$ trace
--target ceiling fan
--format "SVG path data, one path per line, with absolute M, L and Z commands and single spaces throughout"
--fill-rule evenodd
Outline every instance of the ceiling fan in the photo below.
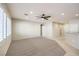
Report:
M 42 14 L 42 15 L 37 17 L 41 18 L 45 20 L 47 20 L 52 17 L 50 16 L 45 15 L 47 14 Z

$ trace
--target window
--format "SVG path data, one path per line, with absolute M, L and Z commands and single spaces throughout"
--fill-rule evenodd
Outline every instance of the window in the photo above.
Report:
M 0 8 L 0 42 L 5 39 L 7 39 L 7 38 L 11 33 L 11 21 L 4 11 Z
M 7 24 L 6 26 L 7 22 L 7 17 L 5 13 L 3 13 L 3 39 L 6 39 L 7 35 L 6 37 L 7 33 Z
M 4 40 L 3 39 L 3 12 L 1 8 L 0 9 L 0 41 Z
M 64 27 L 64 31 L 68 33 L 78 33 L 79 29 L 78 31 L 78 24 L 66 24 Z
M 72 24 L 71 23 L 70 28 L 71 33 L 77 33 L 78 31 L 78 25 L 76 24 Z

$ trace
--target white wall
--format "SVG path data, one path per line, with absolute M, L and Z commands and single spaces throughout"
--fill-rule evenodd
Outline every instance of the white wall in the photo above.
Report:
M 0 56 L 4 55 L 3 56 L 6 54 L 6 53 L 8 49 L 11 42 L 11 34 L 9 35 L 5 35 L 8 37 L 4 39 L 2 39 L 4 40 L 0 42 Z M 0 9 L 1 7 L 10 19 L 9 20 L 11 21 L 10 15 L 7 8 L 5 4 L 0 4 Z M 7 23 L 8 25 L 8 22 Z M 11 25 L 10 24 L 10 26 L 11 26 Z
M 52 22 L 49 22 L 45 23 L 42 30 L 43 30 L 43 36 L 49 39 L 53 39 L 53 33 L 54 35 L 53 30 L 53 26 Z
M 40 36 L 40 24 L 38 23 L 28 21 L 24 20 L 26 21 L 22 20 L 13 20 L 13 27 L 12 25 L 13 29 L 13 40 L 17 40 L 29 38 L 36 37 Z

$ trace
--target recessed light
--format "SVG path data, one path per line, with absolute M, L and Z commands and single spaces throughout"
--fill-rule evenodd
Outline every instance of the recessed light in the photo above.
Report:
M 61 15 L 64 15 L 64 13 L 61 13 Z
M 34 12 L 30 11 L 31 14 Z
M 79 16 L 79 14 L 75 14 L 75 16 Z

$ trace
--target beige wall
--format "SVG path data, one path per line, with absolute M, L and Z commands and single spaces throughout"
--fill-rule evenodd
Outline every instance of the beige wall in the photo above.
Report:
M 29 38 L 36 37 L 40 36 L 40 24 L 38 23 L 28 21 L 22 20 L 16 20 L 18 19 L 15 20 L 14 18 L 13 22 L 13 26 L 12 26 L 13 28 L 12 32 L 13 30 L 13 35 L 12 33 L 13 37 L 13 40 L 17 40 Z
M 64 35 L 64 25 L 63 24 L 53 23 L 54 36 L 54 38 L 57 38 L 65 36 Z
M 8 37 L 7 35 L 7 38 L 0 42 L 0 56 L 4 56 L 6 53 L 8 49 L 11 42 L 11 33 Z M 5 4 L 0 4 L 0 9 L 1 7 L 10 19 L 11 19 L 10 17 L 10 13 L 9 15 L 8 10 Z

